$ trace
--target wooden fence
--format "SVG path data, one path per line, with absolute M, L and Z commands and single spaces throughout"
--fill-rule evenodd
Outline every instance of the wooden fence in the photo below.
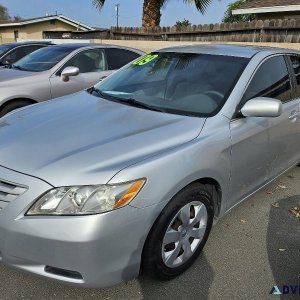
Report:
M 229 23 L 213 24 L 195 25 L 182 28 L 179 30 L 175 27 L 159 27 L 151 29 L 128 27 L 112 27 L 110 33 L 110 38 L 116 40 L 126 40 L 177 41 L 224 42 L 256 42 L 289 43 L 300 43 L 300 19 L 288 19 L 286 20 L 256 20 L 251 22 Z

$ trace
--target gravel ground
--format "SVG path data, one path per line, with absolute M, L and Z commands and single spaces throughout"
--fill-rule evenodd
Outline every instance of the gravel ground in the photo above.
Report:
M 186 273 L 172 281 L 166 282 L 156 282 L 143 277 L 131 281 L 108 289 L 95 290 L 74 288 L 38 277 L 10 269 L 0 264 L 0 299 L 131 299 L 231 299 L 264 299 L 281 298 L 277 295 L 270 296 L 269 293 L 273 285 L 300 285 L 300 219 L 293 216 L 289 211 L 293 206 L 300 206 L 300 168 L 296 168 L 281 177 L 275 182 L 236 208 L 215 225 L 204 250 L 194 265 Z M 300 293 L 296 296 L 281 296 L 284 299 L 300 299 Z

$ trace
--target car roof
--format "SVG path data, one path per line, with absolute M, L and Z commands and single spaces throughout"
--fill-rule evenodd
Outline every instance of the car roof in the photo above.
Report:
M 52 43 L 48 41 L 31 41 L 29 42 L 18 42 L 3 44 L 3 45 L 7 46 L 16 47 L 24 45 L 24 46 L 29 45 L 33 45 L 31 44 L 37 45 L 35 44 L 48 45 L 52 45 Z
M 291 53 L 300 54 L 300 51 L 289 49 L 270 47 L 257 46 L 235 45 L 220 44 L 208 45 L 201 45 L 194 45 L 178 46 L 170 47 L 157 50 L 157 52 L 170 52 L 185 53 L 208 54 L 217 55 L 232 56 L 250 58 L 260 52 L 265 52 L 270 54 Z
M 140 54 L 144 54 L 144 52 L 138 49 L 128 47 L 117 45 L 111 44 L 93 43 L 62 43 L 64 44 L 59 44 L 52 46 L 54 47 L 58 47 L 65 48 L 73 50 L 76 50 L 82 48 L 94 48 L 92 47 L 99 48 L 116 48 L 128 50 L 133 51 Z

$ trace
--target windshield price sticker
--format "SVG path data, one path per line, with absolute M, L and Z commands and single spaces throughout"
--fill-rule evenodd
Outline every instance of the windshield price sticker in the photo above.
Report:
M 149 54 L 139 59 L 133 63 L 133 65 L 142 66 L 150 62 L 159 56 L 157 55 L 159 54 Z

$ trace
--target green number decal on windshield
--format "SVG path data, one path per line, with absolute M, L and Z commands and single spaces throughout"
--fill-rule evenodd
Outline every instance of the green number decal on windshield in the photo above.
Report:
M 139 59 L 133 63 L 133 65 L 140 66 L 142 66 L 150 62 L 159 56 L 157 55 L 159 54 L 149 54 Z

